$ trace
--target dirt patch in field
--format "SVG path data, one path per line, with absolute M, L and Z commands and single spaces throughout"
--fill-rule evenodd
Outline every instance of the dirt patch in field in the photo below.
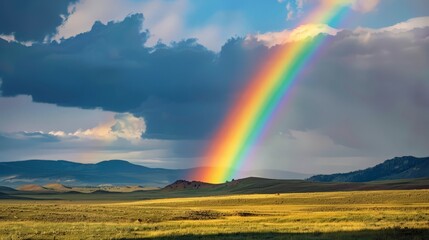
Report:
M 209 210 L 198 210 L 196 211 L 188 211 L 183 214 L 184 215 L 176 216 L 172 219 L 175 220 L 204 220 L 217 219 L 221 218 L 225 216 L 226 215 L 222 213 L 217 211 Z
M 246 217 L 257 216 L 261 214 L 258 214 L 250 212 L 242 211 L 237 212 L 234 214 L 237 216 Z

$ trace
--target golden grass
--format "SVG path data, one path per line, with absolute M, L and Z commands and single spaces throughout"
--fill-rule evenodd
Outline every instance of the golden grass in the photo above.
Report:
M 334 239 L 338 234 L 347 238 L 343 233 L 394 228 L 424 229 L 425 231 L 405 239 L 426 239 L 429 228 L 429 190 L 405 190 L 401 191 L 339 192 L 279 194 L 263 194 L 148 200 L 133 202 L 101 202 L 97 201 L 85 202 L 53 201 L 0 201 L 0 239 L 92 239 L 148 238 L 169 236 L 178 237 L 218 236 L 224 233 L 223 238 L 243 237 L 250 238 L 258 234 L 265 233 L 261 238 L 270 237 L 282 239 L 307 239 L 309 233 L 313 234 L 311 239 Z M 285 233 L 302 235 L 284 235 Z

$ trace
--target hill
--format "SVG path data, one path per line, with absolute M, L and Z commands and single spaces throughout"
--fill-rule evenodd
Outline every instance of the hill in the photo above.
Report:
M 86 164 L 73 162 L 62 160 L 25 160 L 27 161 L 4 162 L 0 162 L 0 185 L 16 187 L 26 184 L 46 185 L 54 182 L 59 185 L 52 185 L 45 186 L 46 189 L 68 191 L 60 185 L 72 186 L 85 186 L 112 185 L 116 186 L 133 185 L 139 185 L 155 187 L 162 187 L 178 179 L 184 179 L 193 171 L 198 171 L 202 168 L 180 169 L 174 169 L 152 168 L 134 164 L 123 160 L 110 160 L 92 164 Z M 263 170 L 252 176 L 256 172 L 244 172 L 238 171 L 238 176 L 243 177 L 255 176 L 288 179 L 305 179 L 308 175 L 297 173 L 283 171 Z
M 14 193 L 8 193 L 5 197 L 29 198 L 33 199 L 78 200 L 131 200 L 154 199 L 166 198 L 189 197 L 214 196 L 245 194 L 266 194 L 320 192 L 325 192 L 381 190 L 400 190 L 423 189 L 429 189 L 429 178 L 379 181 L 362 183 L 353 182 L 314 182 L 303 180 L 285 180 L 269 179 L 250 177 L 251 178 L 240 179 L 220 184 L 211 184 L 202 182 L 179 180 L 161 189 L 150 190 L 122 191 L 113 190 L 102 187 L 87 189 L 84 187 L 74 187 L 67 192 L 47 190 L 43 191 L 17 191 Z
M 64 186 L 130 186 L 134 185 L 162 187 L 179 179 L 185 179 L 191 171 L 197 171 L 199 168 L 185 169 L 174 169 L 152 168 L 134 164 L 123 160 L 114 160 L 104 161 L 93 164 L 86 164 L 60 160 L 26 160 L 28 161 L 5 162 L 0 163 L 0 185 L 15 187 L 21 186 L 27 184 L 25 191 L 45 191 L 66 192 L 71 190 Z M 408 156 L 395 158 L 371 168 L 352 172 L 328 175 L 317 175 L 307 179 L 314 182 L 362 182 L 388 180 L 429 177 L 429 158 L 417 158 Z M 264 170 L 260 171 L 238 171 L 237 174 L 240 178 L 253 177 L 285 179 L 304 179 L 304 174 L 283 171 L 271 170 Z M 199 188 L 212 188 L 209 185 L 197 182 L 192 182 L 188 186 L 188 182 L 176 182 L 174 189 L 189 188 L 196 186 Z M 273 186 L 264 186 L 261 187 L 271 188 Z M 131 190 L 142 190 L 140 188 Z M 230 185 L 237 182 L 230 182 Z M 270 182 L 276 185 L 277 182 Z
M 386 180 L 404 179 L 429 177 L 429 157 L 423 158 L 418 158 L 410 156 L 406 156 L 402 157 L 397 157 L 386 161 L 373 167 L 362 170 L 355 171 L 347 173 L 340 173 L 328 175 L 316 175 L 307 179 L 311 181 L 322 182 L 364 182 Z
M 164 189 L 169 190 L 176 190 L 195 189 L 207 189 L 214 188 L 217 186 L 219 186 L 219 184 L 213 184 L 197 181 L 177 180 L 177 181 L 171 184 L 164 187 Z
M 38 192 L 48 192 L 49 190 L 41 186 L 34 184 L 26 184 L 28 185 L 23 185 L 17 188 L 17 190 L 21 191 Z
M 15 190 L 12 190 L 15 192 L 8 193 L 0 192 L 0 200 L 5 200 L 3 199 L 12 200 L 29 200 L 32 198 L 17 196 L 11 194 L 14 194 L 19 192 Z
M 202 182 L 180 180 L 163 188 L 162 190 L 167 192 L 172 191 L 176 192 L 180 191 L 183 192 L 188 191 L 194 194 L 198 193 L 211 195 L 246 194 L 252 194 L 256 193 L 260 194 L 281 193 L 319 192 L 336 191 L 348 191 L 371 190 L 394 190 L 417 189 L 429 189 L 429 178 L 419 179 L 393 180 L 374 182 L 361 183 L 331 182 L 315 182 L 303 180 L 284 180 L 250 177 L 248 178 L 240 179 L 220 184 L 210 184 Z
M 134 164 L 121 160 L 114 160 L 104 161 L 94 164 L 86 164 L 60 160 L 29 160 L 25 161 L 5 162 L 0 163 L 0 184 L 8 186 L 19 186 L 26 183 L 41 185 L 47 185 L 44 189 L 61 190 L 66 191 L 62 185 L 72 185 L 76 186 L 109 184 L 116 185 L 137 185 L 164 186 L 168 183 L 178 179 L 184 178 L 187 174 L 187 170 L 174 170 L 158 168 L 150 168 Z M 51 185 L 53 181 L 57 185 Z
M 54 191 L 59 192 L 66 192 L 71 191 L 71 188 L 58 183 L 50 183 L 45 185 L 44 184 L 43 188 Z
M 17 190 L 14 189 L 9 187 L 1 186 L 0 187 L 0 192 L 3 193 L 7 193 L 5 194 L 10 193 L 15 193 Z

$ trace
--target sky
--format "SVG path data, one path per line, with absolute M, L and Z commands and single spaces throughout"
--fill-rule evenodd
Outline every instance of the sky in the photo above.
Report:
M 413 155 L 418 157 L 429 156 L 429 0 L 350 0 L 345 18 L 336 26 L 318 25 L 314 23 L 301 24 L 303 19 L 324 0 L 116 0 L 0 0 L 0 161 L 35 159 L 62 159 L 86 163 L 112 159 L 121 159 L 151 167 L 184 168 L 203 166 L 202 155 L 232 104 L 268 53 L 289 42 L 315 38 L 319 34 L 328 35 L 329 41 L 323 46 L 320 58 L 305 69 L 305 75 L 294 84 L 286 105 L 279 108 L 274 122 L 254 147 L 252 162 L 244 165 L 245 169 L 274 169 L 307 173 L 330 173 L 354 170 L 369 167 L 396 156 Z

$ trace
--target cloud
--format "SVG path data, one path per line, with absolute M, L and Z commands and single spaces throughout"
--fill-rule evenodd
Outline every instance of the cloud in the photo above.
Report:
M 429 27 L 429 17 L 420 17 L 416 18 L 410 19 L 404 22 L 399 23 L 389 27 L 379 29 L 378 32 L 382 31 L 399 32 L 403 32 L 412 30 L 412 29 Z
M 18 41 L 43 41 L 47 37 L 53 36 L 56 32 L 57 27 L 61 25 L 71 12 L 70 5 L 76 2 L 76 0 L 57 0 L 53 1 L 45 0 L 37 1 L 15 0 L 4 0 L 0 2 L 0 34 L 7 35 L 11 35 Z
M 327 1 L 323 0 L 317 0 L 313 1 L 303 0 L 291 0 L 287 1 L 279 0 L 277 1 L 282 4 L 286 3 L 285 7 L 286 11 L 286 20 L 291 21 L 304 16 L 307 11 L 314 11 L 314 8 L 318 8 L 320 4 L 321 5 Z M 365 14 L 376 10 L 379 4 L 380 0 L 341 0 L 337 3 L 344 3 L 353 10 L 362 14 Z
M 56 39 L 67 38 L 77 35 L 83 32 L 90 31 L 92 26 L 95 21 L 99 21 L 105 24 L 111 21 L 120 21 L 130 14 L 143 13 L 146 18 L 145 25 L 151 28 L 150 42 L 153 46 L 160 39 L 168 41 L 176 40 L 175 36 L 180 35 L 185 27 L 184 24 L 185 15 L 189 6 L 186 0 L 173 1 L 157 0 L 141 1 L 125 0 L 81 0 L 74 6 L 74 11 L 59 29 Z
M 352 0 L 352 9 L 359 12 L 363 13 L 367 13 L 375 10 L 380 1 L 381 0 Z
M 292 20 L 294 17 L 295 13 L 290 2 L 289 1 L 286 5 L 287 15 L 287 20 Z
M 32 95 L 33 101 L 39 102 L 52 103 L 62 106 L 73 106 L 90 109 L 99 107 L 105 110 L 117 112 L 130 112 L 138 116 L 143 116 L 148 126 L 145 136 L 160 138 L 192 138 L 206 136 L 214 127 L 221 117 L 234 92 L 245 79 L 237 79 L 225 87 L 232 78 L 245 68 L 250 68 L 257 63 L 257 59 L 234 63 L 231 57 L 239 53 L 216 54 L 197 43 L 194 38 L 166 45 L 160 44 L 153 48 L 143 46 L 150 33 L 141 29 L 143 17 L 140 13 L 125 18 L 122 22 L 110 22 L 105 25 L 97 21 L 90 31 L 60 42 L 26 47 L 18 44 L 0 41 L 0 74 L 3 80 L 1 88 L 4 96 L 14 96 L 20 94 Z M 224 46 L 241 47 L 232 41 Z M 239 64 L 241 68 L 232 68 Z M 16 52 L 23 52 L 19 56 Z M 27 69 L 21 71 L 16 69 Z
M 63 131 L 51 131 L 47 134 L 53 136 L 60 138 L 68 138 L 87 139 L 91 139 L 103 141 L 114 141 L 119 139 L 123 139 L 135 143 L 140 141 L 146 129 L 144 119 L 135 117 L 131 114 L 127 113 L 122 113 L 120 114 L 116 114 L 113 119 L 105 123 L 101 124 L 96 127 L 88 129 L 80 129 L 74 132 L 67 133 Z
M 428 74 L 424 67 L 428 60 L 429 43 L 426 39 L 429 35 L 429 28 L 422 28 L 400 33 L 386 31 L 375 33 L 370 31 L 362 32 L 343 31 L 329 38 L 319 62 L 314 67 L 306 69 L 306 73 L 296 86 L 287 108 L 284 112 L 277 130 L 286 132 L 291 129 L 301 131 L 314 131 L 330 138 L 336 144 L 360 151 L 353 153 L 357 157 L 376 157 L 383 159 L 395 156 L 408 154 L 421 156 L 428 155 L 429 130 L 423 124 L 429 120 L 429 114 L 424 110 L 429 104 L 429 98 L 425 97 L 429 92 Z M 342 157 L 348 157 L 345 153 Z
M 115 136 L 132 141 L 139 141 L 146 130 L 146 126 L 144 120 L 145 119 L 135 117 L 131 114 L 127 113 L 123 114 L 117 114 L 115 117 L 115 124 L 111 126 L 110 132 Z
M 106 138 L 106 135 L 94 134 L 95 131 L 100 131 L 101 126 L 98 126 L 93 129 L 88 129 L 94 133 L 90 136 L 86 134 L 82 136 L 81 132 L 66 133 L 61 131 L 47 133 L 41 132 L 16 132 L 10 133 L 0 132 L 0 161 L 7 161 L 31 159 L 64 159 L 74 161 L 91 163 L 111 159 L 124 159 L 136 163 L 143 164 L 147 166 L 173 168 L 187 168 L 193 167 L 200 153 L 199 149 L 203 149 L 204 143 L 205 142 L 201 141 L 141 139 L 137 140 L 133 138 L 127 140 L 117 136 L 118 132 L 114 132 L 110 133 L 111 137 Z
M 292 30 L 287 29 L 280 32 L 269 32 L 261 34 L 252 35 L 248 35 L 246 39 L 248 41 L 256 41 L 261 43 L 269 47 L 274 47 L 272 46 L 284 44 L 291 42 L 304 40 L 308 38 L 313 38 L 318 35 L 321 34 L 335 35 L 339 30 L 332 28 L 327 25 L 323 24 L 308 24 L 306 25 L 302 25 Z
M 287 13 L 286 20 L 288 21 L 293 20 L 298 17 L 299 17 L 303 14 L 303 10 L 305 2 L 305 0 L 291 0 L 286 3 L 285 8 Z M 282 0 L 277 2 L 282 3 L 287 2 Z
M 218 12 L 208 19 L 204 25 L 197 27 L 192 28 L 187 30 L 182 36 L 196 38 L 200 44 L 204 45 L 208 49 L 214 51 L 219 52 L 223 44 L 230 38 L 239 35 L 245 27 L 245 20 L 243 16 L 239 13 L 235 12 Z
M 2 118 L 0 122 L 0 132 L 18 132 L 23 131 L 32 132 L 36 132 L 40 131 L 45 132 L 61 130 L 67 132 L 73 132 L 80 128 L 83 129 L 88 129 L 93 127 L 102 122 L 110 121 L 114 119 L 115 113 L 103 111 L 100 109 L 83 109 L 76 107 L 59 107 L 52 104 L 49 104 L 33 102 L 31 96 L 20 95 L 16 97 L 0 97 L 0 108 L 2 111 Z
M 87 129 L 80 129 L 73 132 L 69 132 L 58 130 L 54 130 L 47 132 L 39 131 L 29 132 L 25 131 L 17 132 L 0 132 L 0 149 L 2 153 L 0 157 L 0 161 L 4 161 L 28 159 L 66 159 L 81 162 L 95 162 L 108 159 L 126 159 L 135 162 L 150 165 L 169 167 L 189 166 L 192 157 L 187 159 L 181 163 L 172 161 L 183 156 L 190 156 L 189 153 L 180 153 L 184 150 L 176 151 L 175 148 L 185 149 L 189 148 L 187 141 L 176 142 L 167 140 L 160 140 L 144 139 L 140 136 L 144 134 L 145 128 L 144 119 L 135 117 L 128 113 L 123 114 L 116 114 L 114 118 L 109 119 L 95 127 Z M 192 146 L 196 146 L 201 145 L 197 142 L 193 142 Z
M 200 43 L 209 49 L 218 51 L 224 42 L 232 36 L 243 30 L 245 24 L 242 16 L 238 12 L 217 11 L 199 20 L 205 23 L 201 25 L 189 26 L 189 19 L 195 11 L 193 4 L 188 0 L 179 0 L 175 1 L 163 0 L 149 0 L 145 1 L 125 0 L 81 0 L 74 5 L 74 11 L 58 29 L 58 34 L 54 37 L 58 42 L 63 38 L 69 38 L 84 32 L 90 31 L 93 24 L 96 21 L 106 24 L 111 21 L 119 22 L 129 15 L 140 13 L 144 14 L 145 18 L 145 27 L 150 29 L 150 33 L 147 37 L 146 46 L 154 46 L 160 41 L 167 43 L 189 38 L 198 38 Z
M 3 157 L 0 157 L 0 160 L 12 160 L 7 158 L 7 152 L 13 151 L 20 152 L 18 151 L 25 152 L 25 149 L 29 149 L 33 150 L 38 148 L 42 145 L 51 144 L 56 144 L 61 141 L 59 138 L 50 134 L 45 133 L 41 132 L 26 132 L 23 131 L 19 132 L 8 133 L 0 132 L 0 149 L 2 152 Z
M 378 29 L 337 30 L 315 25 L 304 26 L 300 29 L 231 39 L 226 42 L 219 53 L 212 52 L 192 38 L 168 45 L 160 44 L 152 48 L 145 46 L 149 33 L 142 28 L 143 15 L 130 15 L 122 21 L 103 24 L 98 21 L 89 31 L 58 43 L 45 44 L 26 47 L 16 43 L 0 41 L 0 76 L 3 82 L 1 88 L 4 96 L 23 94 L 31 95 L 34 101 L 89 109 L 96 108 L 131 114 L 136 118 L 144 118 L 144 125 L 134 125 L 135 121 L 129 118 L 118 124 L 116 132 L 112 130 L 113 123 L 103 128 L 102 133 L 116 134 L 117 142 L 124 142 L 122 134 L 132 139 L 144 132 L 144 142 L 160 139 L 175 150 L 165 153 L 171 160 L 173 152 L 187 160 L 197 157 L 196 150 L 203 149 L 203 144 L 177 147 L 186 139 L 193 143 L 206 139 L 215 131 L 231 103 L 268 55 L 279 50 L 278 44 L 289 44 L 290 39 L 319 38 L 328 33 L 325 45 L 312 65 L 308 66 L 291 91 L 288 102 L 279 112 L 278 121 L 268 133 L 267 139 L 272 138 L 279 142 L 271 146 L 284 146 L 285 141 L 274 137 L 279 131 L 288 134 L 303 143 L 294 151 L 278 153 L 282 148 L 273 149 L 261 142 L 261 148 L 268 149 L 257 154 L 259 161 L 267 158 L 274 167 L 278 158 L 269 158 L 270 154 L 287 157 L 281 161 L 292 163 L 295 158 L 321 161 L 314 165 L 322 166 L 328 157 L 374 161 L 397 155 L 427 155 L 429 130 L 426 125 L 429 120 L 429 85 L 427 72 L 429 27 L 421 28 L 414 24 L 420 20 L 411 20 L 406 23 L 407 27 L 400 33 L 388 27 L 382 31 Z M 325 145 L 310 155 L 305 155 L 306 147 L 329 140 L 329 144 Z M 139 151 L 128 144 L 108 147 Z M 97 136 L 101 128 L 89 129 L 88 133 Z M 322 155 L 327 149 L 334 153 L 329 156 Z M 83 136 L 86 129 L 77 134 Z M 130 133 L 140 128 L 135 135 Z M 318 154 L 326 158 L 317 158 Z
M 4 136 L 12 138 L 16 140 L 24 140 L 22 139 L 35 141 L 42 142 L 58 142 L 59 140 L 57 137 L 51 134 L 45 133 L 41 131 L 34 132 L 30 132 L 22 131 L 24 132 L 19 132 L 11 134 L 7 134 Z
M 17 140 L 35 140 L 39 142 L 57 142 L 63 140 L 93 140 L 109 142 L 120 140 L 125 140 L 131 143 L 138 143 L 142 140 L 142 136 L 146 130 L 146 126 L 143 118 L 136 117 L 129 113 L 118 113 L 112 118 L 103 123 L 102 123 L 95 127 L 86 129 L 79 129 L 73 132 L 68 132 L 60 130 L 52 130 L 47 132 L 41 131 L 32 131 L 6 132 L 0 133 L 5 137 Z

